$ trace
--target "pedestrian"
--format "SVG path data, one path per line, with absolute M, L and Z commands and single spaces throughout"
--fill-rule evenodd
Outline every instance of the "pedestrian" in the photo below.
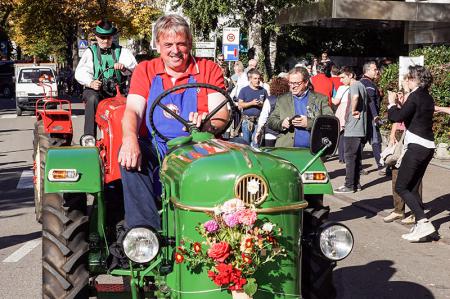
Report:
M 360 175 L 362 156 L 362 146 L 364 138 L 367 136 L 367 114 L 369 98 L 365 87 L 360 81 L 356 81 L 355 78 L 350 78 L 350 102 L 345 116 L 344 139 L 344 152 L 346 169 L 345 184 L 339 187 L 334 190 L 335 193 L 353 193 L 361 190 Z
M 236 101 L 241 89 L 249 84 L 247 75 L 244 71 L 244 67 L 242 62 L 241 61 L 237 61 L 237 63 L 236 61 L 233 68 L 234 72 L 234 73 L 231 77 L 232 81 L 236 83 L 233 84 L 235 85 L 231 93 L 230 92 L 230 97 Z
M 401 218 L 401 223 L 406 224 L 415 224 L 415 216 L 412 212 L 408 217 L 405 218 L 405 202 L 400 195 L 396 192 L 395 187 L 397 181 L 398 173 L 398 168 L 401 163 L 401 159 L 391 166 L 392 178 L 392 186 L 393 202 L 394 210 L 387 216 L 383 218 L 384 222 L 389 223 Z M 389 144 L 393 145 L 401 141 L 406 129 L 403 122 L 398 123 L 393 123 L 392 126 L 389 139 Z M 404 105 L 404 104 L 408 97 L 410 92 L 408 85 L 408 78 L 406 75 L 401 82 L 402 90 L 398 93 L 398 97 L 399 105 Z M 422 183 L 421 183 L 414 187 L 418 187 L 417 192 L 422 200 Z M 421 204 L 423 207 L 423 203 L 421 200 Z
M 184 18 L 177 15 L 171 14 L 160 17 L 155 24 L 156 47 L 161 57 L 141 62 L 136 68 L 131 79 L 130 89 L 122 122 L 123 137 L 118 159 L 120 165 L 124 195 L 125 217 L 126 228 L 130 229 L 137 226 L 152 227 L 158 231 L 161 227 L 160 219 L 156 203 L 159 194 L 155 190 L 153 174 L 157 169 L 158 161 L 162 161 L 167 150 L 167 144 L 164 140 L 153 134 L 149 119 L 151 106 L 158 96 L 171 87 L 189 83 L 208 83 L 223 89 L 224 85 L 222 71 L 218 65 L 210 60 L 202 58 L 196 58 L 191 55 L 193 37 L 188 24 Z M 225 100 L 224 96 L 214 90 L 190 88 L 170 95 L 163 104 L 182 117 L 199 126 L 206 113 L 212 110 Z M 156 109 L 153 115 L 153 124 L 164 135 L 170 139 L 188 135 L 183 125 L 161 109 Z M 226 105 L 211 118 L 211 120 L 202 125 L 204 129 L 214 134 L 220 133 L 225 127 L 229 118 L 229 112 Z M 150 133 L 144 136 L 139 134 L 141 123 L 145 123 Z
M 339 76 L 341 72 L 341 70 L 336 65 L 332 65 L 331 68 L 331 75 L 330 80 L 332 81 L 333 87 L 332 97 L 334 97 L 336 94 L 338 89 L 342 84 L 341 79 Z
M 321 94 L 314 92 L 307 69 L 303 67 L 294 67 L 289 73 L 289 82 L 290 92 L 279 97 L 276 102 L 274 110 L 269 117 L 268 122 L 269 128 L 279 133 L 275 145 L 277 147 L 296 147 L 309 148 L 310 144 L 310 131 L 316 117 L 320 115 L 334 115 L 328 103 L 327 97 Z
M 319 64 L 316 68 L 318 74 L 312 77 L 311 78 L 311 82 L 314 88 L 314 91 L 321 94 L 325 95 L 327 98 L 330 108 L 332 104 L 331 100 L 333 92 L 333 84 L 330 78 L 325 75 L 325 67 L 327 67 L 323 64 Z
M 260 85 L 261 81 L 261 74 L 257 69 L 253 69 L 248 72 L 249 85 L 243 88 L 240 92 L 238 98 L 238 106 L 242 111 L 243 117 L 241 126 L 243 138 L 249 144 L 257 148 L 257 145 L 253 142 L 256 131 L 256 127 L 257 121 L 262 109 L 263 104 L 265 100 L 268 96 L 267 91 Z
M 427 167 L 433 156 L 435 148 L 434 137 L 432 127 L 433 127 L 434 101 L 428 91 L 432 81 L 432 76 L 429 70 L 422 66 L 415 65 L 409 67 L 408 74 L 408 86 L 411 91 L 405 104 L 400 108 L 397 107 L 397 95 L 393 92 L 389 92 L 388 97 L 389 102 L 388 113 L 389 120 L 396 122 L 404 122 L 406 129 L 404 140 L 406 151 L 402 159 L 398 174 L 395 190 L 403 199 L 414 214 L 416 219 L 416 223 L 410 233 L 402 235 L 402 238 L 411 242 L 418 242 L 429 236 L 434 234 L 436 231 L 433 225 L 428 219 L 421 204 L 422 200 L 416 191 L 425 173 Z
M 257 143 L 260 138 L 263 139 L 263 145 L 267 147 L 274 147 L 278 133 L 267 126 L 267 121 L 269 116 L 274 109 L 278 97 L 288 92 L 289 92 L 289 81 L 285 78 L 278 77 L 274 77 L 270 83 L 270 92 L 267 98 L 264 102 L 261 113 L 258 120 L 254 142 Z M 264 134 L 263 138 L 262 138 L 261 134 Z
M 75 79 L 86 88 L 83 93 L 83 101 L 86 103 L 85 114 L 84 135 L 89 135 L 96 136 L 95 114 L 99 101 L 111 96 L 107 93 L 115 94 L 115 90 L 107 91 L 104 89 L 106 80 L 115 77 L 119 85 L 123 82 L 123 77 L 131 74 L 137 64 L 136 59 L 129 50 L 113 43 L 113 37 L 117 32 L 117 28 L 115 28 L 109 20 L 103 19 L 97 23 L 94 32 L 97 43 L 90 46 L 84 52 L 76 69 L 75 74 Z
M 353 79 L 354 81 L 356 76 L 351 67 L 343 67 L 341 72 L 338 78 L 341 80 L 342 85 L 338 89 L 335 96 L 332 99 L 332 103 L 336 108 L 335 112 L 335 116 L 339 119 L 340 123 L 340 135 L 338 147 L 339 163 L 345 163 L 344 146 L 344 138 L 346 113 L 348 112 L 350 100 L 350 85 Z
M 376 62 L 374 61 L 367 61 L 363 66 L 363 75 L 360 81 L 365 87 L 369 97 L 368 108 L 368 128 L 367 141 L 371 144 L 372 148 L 373 155 L 378 169 L 378 174 L 382 176 L 386 174 L 386 168 L 382 166 L 380 161 L 381 149 L 382 142 L 380 130 L 381 120 L 379 115 L 381 98 L 379 90 L 374 81 L 378 76 L 379 74 Z

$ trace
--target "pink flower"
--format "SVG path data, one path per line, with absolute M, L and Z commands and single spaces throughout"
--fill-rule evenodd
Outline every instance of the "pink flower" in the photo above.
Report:
M 238 218 L 239 223 L 243 224 L 247 226 L 252 226 L 256 220 L 257 216 L 256 212 L 250 209 L 246 209 L 239 211 L 236 213 Z
M 226 214 L 235 213 L 233 212 L 239 211 L 245 209 L 245 206 L 243 201 L 239 199 L 235 198 L 230 200 L 229 200 L 224 203 L 221 208 L 221 211 Z
M 227 214 L 223 215 L 224 222 L 225 222 L 227 226 L 232 227 L 234 227 L 239 224 L 239 219 L 237 215 L 237 213 L 230 213 L 232 214 Z
M 218 223 L 214 220 L 210 220 L 204 223 L 204 227 L 208 233 L 212 233 L 217 231 L 219 228 L 219 227 Z

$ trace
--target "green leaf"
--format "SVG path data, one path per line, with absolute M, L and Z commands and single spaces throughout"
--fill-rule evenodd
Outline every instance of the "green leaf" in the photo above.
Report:
M 246 283 L 243 288 L 245 293 L 249 296 L 253 296 L 256 293 L 258 285 L 257 286 L 256 279 L 252 278 L 248 278 Z

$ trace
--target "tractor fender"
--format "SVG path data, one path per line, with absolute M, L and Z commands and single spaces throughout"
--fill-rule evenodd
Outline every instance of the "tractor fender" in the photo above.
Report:
M 79 147 L 67 147 L 49 148 L 46 157 L 45 174 L 44 193 L 57 193 L 61 192 L 68 193 L 95 193 L 103 190 L 102 173 L 98 149 L 95 147 Z M 80 177 L 75 181 L 49 181 L 49 172 L 53 169 L 76 169 Z

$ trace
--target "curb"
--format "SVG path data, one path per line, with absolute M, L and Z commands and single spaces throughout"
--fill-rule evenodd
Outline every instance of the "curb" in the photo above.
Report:
M 450 170 L 450 164 L 450 160 L 438 160 L 434 159 L 429 163 L 431 164 L 438 167 L 444 168 Z M 446 162 L 449 164 L 449 165 L 441 164 L 445 162 Z
M 367 205 L 368 204 L 358 202 L 347 196 L 340 194 L 339 195 L 335 194 L 329 194 L 325 195 L 328 196 L 340 201 L 350 204 L 374 214 L 378 217 L 383 218 L 390 214 L 386 212 L 384 210 L 380 210 L 371 206 Z M 444 244 L 450 246 L 450 240 L 443 238 L 441 238 L 437 241 L 431 241 L 437 243 Z M 393 224 L 398 225 L 396 226 L 401 227 L 406 231 L 408 231 L 410 227 L 409 227 L 398 222 L 394 221 Z M 450 169 L 450 167 L 447 168 Z M 446 168 L 448 167 L 443 167 Z

